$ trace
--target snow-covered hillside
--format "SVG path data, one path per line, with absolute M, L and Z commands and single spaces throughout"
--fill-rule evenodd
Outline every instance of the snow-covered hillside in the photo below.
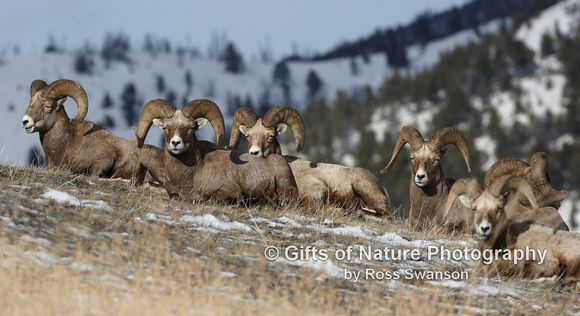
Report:
M 6 56 L 0 66 L 0 94 L 2 98 L 0 108 L 4 114 L 0 118 L 0 161 L 12 164 L 26 164 L 29 151 L 35 145 L 39 147 L 39 136 L 26 134 L 21 127 L 21 121 L 29 101 L 29 86 L 34 79 L 41 79 L 50 82 L 62 78 L 72 79 L 78 82 L 86 89 L 89 99 L 89 111 L 86 119 L 103 123 L 108 117 L 113 119 L 115 127 L 110 129 L 116 134 L 130 138 L 134 137 L 132 127 L 126 124 L 120 109 L 121 97 L 126 84 L 133 83 L 143 104 L 152 99 L 165 98 L 169 91 L 176 92 L 177 104 L 185 97 L 189 100 L 208 97 L 217 103 L 226 117 L 226 124 L 228 129 L 232 114 L 228 110 L 228 100 L 236 96 L 244 100 L 249 96 L 255 105 L 265 91 L 270 91 L 272 105 L 284 105 L 280 89 L 275 87 L 272 78 L 275 64 L 252 61 L 246 64 L 246 71 L 241 74 L 226 73 L 221 62 L 200 57 L 179 56 L 172 54 L 152 56 L 144 52 L 130 53 L 131 64 L 113 62 L 108 68 L 100 57 L 94 56 L 95 70 L 93 75 L 77 74 L 74 68 L 74 55 L 47 54 L 34 56 Z M 303 111 L 307 101 L 307 75 L 312 69 L 323 82 L 321 94 L 332 98 L 339 89 L 351 93 L 366 86 L 377 89 L 393 71 L 388 65 L 385 54 L 373 54 L 366 63 L 362 58 L 312 62 L 289 62 L 291 97 L 294 103 L 289 105 Z M 429 44 L 424 47 L 409 47 L 410 70 L 414 71 L 433 66 L 437 61 L 440 52 L 479 39 L 474 30 L 468 30 Z M 162 137 L 161 132 L 153 127 L 147 142 L 160 146 Z M 502 21 L 493 21 L 479 29 L 480 34 L 497 31 Z M 164 78 L 166 90 L 159 93 L 156 85 L 158 74 Z M 199 132 L 202 139 L 215 140 L 209 128 Z M 185 79 L 186 72 L 190 72 L 193 80 L 192 88 L 186 96 L 188 89 Z M 102 108 L 106 93 L 113 99 L 114 105 L 108 108 Z M 69 115 L 74 115 L 75 104 L 70 99 L 66 104 Z M 353 64 L 357 66 L 353 74 Z

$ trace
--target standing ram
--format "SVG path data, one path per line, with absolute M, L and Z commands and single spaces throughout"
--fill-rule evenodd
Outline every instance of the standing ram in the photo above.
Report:
M 97 177 L 117 178 L 134 180 L 138 184 L 142 184 L 148 171 L 155 181 L 162 183 L 164 172 L 162 165 L 163 153 L 161 149 L 149 145 L 137 150 L 135 141 L 115 135 L 100 125 L 84 120 L 88 110 L 88 97 L 82 86 L 73 80 L 61 79 L 48 84 L 41 80 L 33 81 L 30 88 L 31 97 L 29 106 L 22 120 L 22 125 L 27 133 L 38 132 L 48 168 L 65 168 L 75 173 L 81 173 Z M 63 105 L 67 97 L 71 97 L 77 104 L 77 115 L 71 120 L 67 114 Z
M 324 203 L 331 204 L 347 210 L 362 210 L 373 215 L 390 218 L 390 202 L 386 191 L 375 176 L 368 170 L 361 168 L 350 168 L 335 164 L 309 162 L 292 156 L 284 156 L 294 174 L 303 206 L 314 208 Z M 301 151 L 305 141 L 305 129 L 303 121 L 299 113 L 292 108 L 285 106 L 270 109 L 262 118 L 258 118 L 252 109 L 240 108 L 235 112 L 231 132 L 230 143 L 227 149 L 237 149 L 241 138 L 241 133 L 245 135 L 249 144 L 249 153 L 256 156 L 268 158 L 275 154 L 282 154 L 281 147 L 276 137 L 284 132 L 289 126 L 294 136 L 296 151 Z
M 435 223 L 447 227 L 452 230 L 470 233 L 472 229 L 473 213 L 457 203 L 448 211 L 448 216 L 444 216 L 444 208 L 451 186 L 455 183 L 456 179 L 446 178 L 440 163 L 447 153 L 447 145 L 455 145 L 460 151 L 466 163 L 468 171 L 471 171 L 468 145 L 463 135 L 459 130 L 449 127 L 439 130 L 426 142 L 418 130 L 410 126 L 404 126 L 401 131 L 398 138 L 391 158 L 387 166 L 380 172 L 384 174 L 391 169 L 402 148 L 409 143 L 411 147 L 410 156 L 412 167 L 412 172 L 410 186 L 410 206 L 409 219 L 412 226 L 423 229 Z
M 448 210 L 456 199 L 475 212 L 474 224 L 479 242 L 480 250 L 506 251 L 510 252 L 534 250 L 547 253 L 542 263 L 538 258 L 530 258 L 517 263 L 512 260 L 503 260 L 502 256 L 494 260 L 496 271 L 506 275 L 517 274 L 527 277 L 545 277 L 560 276 L 569 281 L 580 281 L 580 247 L 576 246 L 580 243 L 580 234 L 570 232 L 554 205 L 558 205 L 566 195 L 565 191 L 554 190 L 549 183 L 549 175 L 547 169 L 547 159 L 544 153 L 535 153 L 530 164 L 512 159 L 500 160 L 487 171 L 484 189 L 474 179 L 464 182 L 456 182 L 451 189 L 446 207 Z
M 294 200 L 297 193 L 296 182 L 286 161 L 279 155 L 272 155 L 266 159 L 247 154 L 225 150 L 216 150 L 216 146 L 206 141 L 199 141 L 194 134 L 209 122 L 214 128 L 218 146 L 222 147 L 225 132 L 224 121 L 220 110 L 214 102 L 203 99 L 191 101 L 180 110 L 176 109 L 172 104 L 164 100 L 157 99 L 147 103 L 142 111 L 137 128 L 137 145 L 141 147 L 152 123 L 163 130 L 165 135 L 164 165 L 166 172 L 165 188 L 171 197 L 177 197 L 189 201 L 216 201 L 224 203 L 246 202 L 251 203 L 274 203 L 278 204 Z

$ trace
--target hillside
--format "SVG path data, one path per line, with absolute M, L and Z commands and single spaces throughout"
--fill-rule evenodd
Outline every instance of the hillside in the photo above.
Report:
M 0 241 L 3 252 L 0 276 L 3 282 L 0 304 L 5 315 L 26 314 L 66 315 L 73 314 L 131 314 L 148 315 L 171 314 L 227 314 L 278 315 L 292 313 L 312 313 L 320 315 L 406 313 L 442 314 L 519 313 L 524 311 L 541 314 L 579 313 L 578 292 L 572 287 L 550 281 L 535 283 L 517 278 L 484 277 L 483 264 L 462 254 L 473 248 L 474 240 L 465 236 L 453 236 L 434 229 L 423 232 L 409 231 L 405 219 L 388 222 L 358 214 L 348 216 L 329 209 L 316 209 L 312 213 L 293 208 L 276 210 L 269 207 L 241 208 L 236 206 L 196 205 L 168 200 L 164 191 L 153 187 L 134 188 L 125 182 L 89 178 L 56 171 L 0 165 Z M 445 250 L 455 254 L 441 257 Z M 403 261 L 405 250 L 409 257 Z
M 518 23 L 525 20 L 559 2 L 559 0 L 540 1 L 532 0 L 511 1 L 495 0 L 472 0 L 458 7 L 454 7 L 440 12 L 432 12 L 428 11 L 420 13 L 414 20 L 404 25 L 375 30 L 372 34 L 361 38 L 343 42 L 330 50 L 316 55 L 313 59 L 320 60 L 359 56 L 380 52 L 388 55 L 390 65 L 403 67 L 407 66 L 406 50 L 411 46 L 428 46 L 434 41 L 446 38 L 456 33 L 468 30 L 478 33 L 481 26 L 493 21 L 511 22 L 514 17 Z
M 226 117 L 226 125 L 229 130 L 232 114 L 238 106 L 249 106 L 256 109 L 263 107 L 269 108 L 281 105 L 290 105 L 303 111 L 313 98 L 333 98 L 338 90 L 346 91 L 350 95 L 362 98 L 366 87 L 376 90 L 395 70 L 389 66 L 383 53 L 372 54 L 366 57 L 342 58 L 325 61 L 295 61 L 287 62 L 288 73 L 289 101 L 284 96 L 283 90 L 275 80 L 273 73 L 278 63 L 253 61 L 246 62 L 244 72 L 232 73 L 226 71 L 223 62 L 184 51 L 168 53 L 164 51 L 130 51 L 120 54 L 123 58 L 106 61 L 98 51 L 85 51 L 84 47 L 74 52 L 55 52 L 34 56 L 26 55 L 6 56 L 0 59 L 0 93 L 3 97 L 0 106 L 4 114 L 0 118 L 0 161 L 22 165 L 31 162 L 31 148 L 40 149 L 37 135 L 28 135 L 21 129 L 21 121 L 29 101 L 29 86 L 34 79 L 42 79 L 50 83 L 59 78 L 72 79 L 80 83 L 87 91 L 89 99 L 89 111 L 86 119 L 100 123 L 118 135 L 134 138 L 132 128 L 136 123 L 136 116 L 129 120 L 124 113 L 128 107 L 138 115 L 146 102 L 158 98 L 167 99 L 180 106 L 193 99 L 208 98 L 216 102 Z M 409 48 L 410 70 L 415 72 L 431 67 L 437 62 L 439 54 L 456 46 L 478 41 L 481 34 L 498 33 L 503 21 L 496 20 L 481 26 L 478 34 L 472 30 L 463 31 L 433 42 L 427 47 L 413 46 Z M 309 96 L 309 88 L 306 82 L 310 71 L 314 72 L 321 81 L 321 87 L 313 96 Z M 79 73 L 75 65 L 82 55 L 91 66 L 91 73 Z M 159 147 L 162 137 L 160 131 L 153 127 L 147 141 Z M 215 140 L 208 128 L 199 132 L 202 139 Z M 75 113 L 73 100 L 66 102 L 69 115 Z
M 415 72 L 402 70 L 389 77 L 375 90 L 368 89 L 363 97 L 356 98 L 344 93 L 309 104 L 306 113 L 316 113 L 313 118 L 306 118 L 315 145 L 307 142 L 305 149 L 310 159 L 362 166 L 377 174 L 388 163 L 400 129 L 406 125 L 416 126 L 426 139 L 442 127 L 451 126 L 460 129 L 468 141 L 473 171 L 468 173 L 459 152 L 452 146 L 442 164 L 447 177 L 456 178 L 473 177 L 482 181 L 485 171 L 496 161 L 503 158 L 517 158 L 528 161 L 534 152 L 546 152 L 550 162 L 549 168 L 553 186 L 570 192 L 559 211 L 571 228 L 577 230 L 580 219 L 578 192 L 580 175 L 577 162 L 580 152 L 578 102 L 580 97 L 575 84 L 580 78 L 578 70 L 580 65 L 577 52 L 580 47 L 580 39 L 577 22 L 580 14 L 578 1 L 564 1 L 551 7 L 512 30 L 488 34 L 479 40 L 442 51 L 432 66 Z M 409 173 L 408 155 L 405 149 L 392 170 L 378 177 L 388 190 L 394 205 L 402 205 L 403 218 L 408 207 Z M 437 46 L 436 41 L 426 47 Z
M 454 178 L 473 177 L 480 179 L 491 164 L 501 158 L 514 157 L 526 160 L 536 151 L 544 151 L 548 154 L 554 187 L 570 191 L 561 208 L 562 216 L 574 230 L 580 222 L 579 199 L 580 174 L 576 168 L 580 154 L 578 100 L 573 84 L 576 80 L 580 63 L 575 58 L 580 47 L 577 34 L 578 0 L 559 2 L 525 21 L 507 17 L 490 20 L 485 24 L 425 43 L 415 44 L 405 48 L 410 64 L 404 69 L 389 67 L 385 53 L 320 61 L 246 62 L 241 73 L 232 73 L 225 70 L 223 61 L 207 58 L 188 50 L 164 51 L 113 51 L 117 57 L 105 57 L 99 51 L 83 48 L 73 52 L 55 51 L 37 56 L 5 55 L 0 58 L 0 108 L 4 113 L 0 118 L 0 161 L 17 167 L 37 161 L 35 152 L 41 152 L 37 135 L 26 134 L 21 127 L 21 120 L 29 101 L 29 84 L 39 78 L 51 82 L 58 78 L 73 78 L 86 88 L 90 103 L 87 119 L 100 123 L 118 135 L 133 138 L 133 127 L 143 105 L 150 99 L 164 98 L 180 106 L 192 99 L 209 98 L 217 103 L 226 117 L 227 129 L 233 112 L 239 105 L 262 109 L 280 105 L 291 105 L 301 111 L 306 122 L 307 134 L 306 147 L 299 155 L 314 161 L 332 162 L 367 168 L 376 175 L 387 189 L 395 206 L 400 206 L 397 216 L 405 217 L 408 210 L 409 167 L 402 157 L 387 175 L 378 174 L 389 159 L 399 130 L 405 125 L 415 125 L 427 138 L 443 126 L 454 126 L 462 130 L 469 140 L 474 172 L 468 174 L 464 165 L 457 164 L 457 152 L 452 148 L 443 163 L 446 175 Z M 160 147 L 162 136 L 158 128 L 152 128 L 147 142 Z M 315 73 L 321 83 L 320 89 L 312 92 L 306 82 L 310 73 Z M 287 133 L 283 140 L 285 154 L 296 154 Z M 200 139 L 215 140 L 210 128 L 198 132 Z M 274 75 L 277 69 L 285 69 L 287 81 L 282 84 Z M 67 101 L 68 114 L 74 114 L 74 102 Z M 83 72 L 78 70 L 78 61 L 86 62 Z M 119 35 L 113 41 L 128 40 Z

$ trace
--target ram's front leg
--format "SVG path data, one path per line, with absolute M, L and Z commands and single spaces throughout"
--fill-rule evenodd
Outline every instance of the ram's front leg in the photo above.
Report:
M 273 174 L 275 181 L 276 191 L 280 198 L 278 204 L 291 204 L 298 203 L 298 189 L 295 178 L 290 167 L 284 158 L 280 155 L 274 154 L 276 155 L 270 155 L 266 158 L 270 169 Z
M 104 160 L 99 160 L 92 164 L 88 171 L 89 171 L 89 176 L 98 178 L 110 176 L 111 178 L 115 177 L 115 174 L 109 174 L 110 171 L 113 165 L 113 161 L 108 159 L 102 159 Z

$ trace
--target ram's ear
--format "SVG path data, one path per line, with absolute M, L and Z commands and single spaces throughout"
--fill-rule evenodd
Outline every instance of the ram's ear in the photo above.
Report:
M 60 110 L 62 107 L 64 103 L 67 99 L 67 98 L 68 97 L 64 96 L 60 98 L 56 101 L 56 110 Z
M 442 160 L 446 155 L 448 151 L 448 148 L 443 148 L 445 149 L 441 149 L 440 152 L 441 155 L 440 159 Z
M 248 129 L 246 125 L 240 125 L 239 128 L 240 131 L 243 135 L 248 136 L 246 135 L 247 129 Z
M 152 121 L 155 126 L 161 129 L 163 129 L 163 120 L 158 118 L 154 118 Z
M 466 194 L 460 194 L 457 199 L 459 200 L 462 205 L 469 209 L 472 209 L 472 207 L 474 199 L 470 197 Z
M 277 135 L 281 135 L 282 134 L 287 130 L 288 126 L 289 125 L 283 124 L 279 124 L 281 125 L 278 125 L 276 129 Z
M 199 130 L 206 126 L 209 122 L 207 119 L 203 118 L 196 121 L 196 130 Z

